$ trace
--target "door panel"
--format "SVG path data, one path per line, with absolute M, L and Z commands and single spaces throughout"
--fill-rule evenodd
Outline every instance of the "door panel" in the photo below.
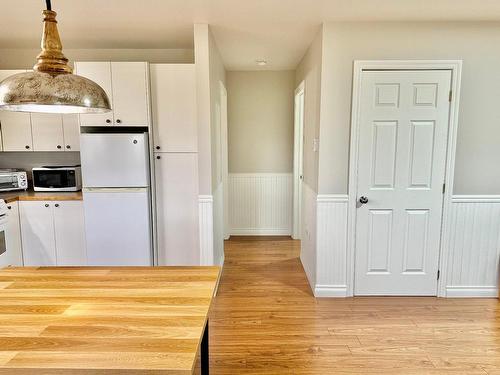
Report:
M 111 62 L 111 70 L 113 86 L 114 124 L 122 126 L 148 126 L 149 122 L 148 82 L 147 63 L 141 62 Z
M 367 204 L 358 203 L 356 223 L 356 259 L 355 294 L 360 295 L 436 295 L 442 208 L 442 186 L 444 182 L 449 112 L 449 92 L 451 84 L 451 71 L 364 71 L 362 75 L 357 192 L 359 197 L 365 196 L 369 199 Z
M 156 207 L 158 246 L 158 261 L 159 265 L 177 266 L 182 265 L 200 265 L 198 225 L 198 161 L 196 153 L 156 153 L 155 158 Z
M 57 261 L 57 266 L 83 266 L 87 264 L 86 257 L 84 220 L 83 201 L 61 201 L 59 202 L 54 202 L 54 218 Z
M 33 138 L 33 147 L 34 151 L 63 151 L 64 140 L 63 135 L 62 114 L 38 113 L 32 113 L 31 115 Z
M 74 114 L 63 114 L 63 123 L 64 143 L 64 147 L 66 151 L 80 151 L 80 129 L 78 119 L 78 115 Z
M 151 88 L 154 141 L 155 150 L 159 152 L 196 152 L 198 147 L 197 136 L 196 107 L 196 80 L 194 64 L 151 64 Z
M 149 186 L 149 166 L 148 139 L 146 133 L 128 134 L 107 134 L 87 133 L 81 135 L 81 146 L 82 150 L 81 157 L 82 173 L 83 183 L 85 187 L 144 187 Z
M 54 233 L 53 207 L 53 202 L 45 202 L 38 201 L 34 202 L 20 202 L 20 217 L 24 266 L 57 266 L 55 238 Z
M 75 65 L 75 72 L 79 75 L 87 78 L 98 84 L 106 93 L 110 101 L 113 110 L 112 80 L 111 82 L 111 63 L 107 62 L 77 62 Z M 102 114 L 80 114 L 80 124 L 83 126 L 109 126 L 113 125 L 113 111 Z

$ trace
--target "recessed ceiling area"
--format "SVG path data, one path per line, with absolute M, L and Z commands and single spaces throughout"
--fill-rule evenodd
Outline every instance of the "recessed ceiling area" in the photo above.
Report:
M 267 65 L 258 69 L 278 70 L 295 68 L 324 21 L 500 21 L 500 1 L 496 0 L 270 0 L 249 1 L 242 0 L 52 0 L 53 9 L 59 13 L 59 27 L 65 49 L 93 48 L 193 48 L 193 23 L 210 23 L 227 70 L 256 70 L 255 59 L 266 59 Z M 41 12 L 45 5 L 43 0 L 18 0 L 14 1 L 0 0 L 3 15 L 0 25 L 0 48 L 38 48 L 40 38 Z

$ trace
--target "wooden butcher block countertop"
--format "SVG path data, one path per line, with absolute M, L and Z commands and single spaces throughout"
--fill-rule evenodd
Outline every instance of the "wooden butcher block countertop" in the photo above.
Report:
M 39 375 L 60 374 L 84 375 L 119 374 L 191 374 L 194 368 L 209 310 L 219 277 L 220 267 L 118 267 L 114 268 L 92 267 L 29 267 L 23 268 L 7 268 L 0 270 L 0 374 L 35 374 Z
M 53 201 L 76 200 L 82 200 L 83 196 L 81 191 L 77 192 L 35 192 L 31 190 L 25 191 L 0 192 L 0 199 L 4 199 L 6 203 L 10 203 L 16 201 Z

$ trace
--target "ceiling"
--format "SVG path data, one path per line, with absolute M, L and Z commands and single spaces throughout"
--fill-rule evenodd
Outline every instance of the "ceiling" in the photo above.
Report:
M 258 59 L 264 59 L 269 62 L 265 69 L 294 69 L 303 55 L 323 21 L 371 21 L 376 20 L 399 21 L 411 20 L 418 21 L 440 20 L 455 21 L 500 21 L 500 0 L 244 0 L 52 0 L 53 9 L 59 13 L 59 28 L 65 48 L 193 48 L 192 23 L 209 23 L 228 70 L 253 70 L 260 69 L 254 62 Z M 0 48 L 38 48 L 41 31 L 41 11 L 45 6 L 43 0 L 0 0 L 3 18 L 0 24 Z

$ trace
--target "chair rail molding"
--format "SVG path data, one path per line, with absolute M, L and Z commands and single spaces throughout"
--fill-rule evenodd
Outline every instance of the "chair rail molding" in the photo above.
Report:
M 213 195 L 199 195 L 198 199 L 199 205 L 199 226 L 200 248 L 200 265 L 214 265 L 214 237 L 213 214 Z

